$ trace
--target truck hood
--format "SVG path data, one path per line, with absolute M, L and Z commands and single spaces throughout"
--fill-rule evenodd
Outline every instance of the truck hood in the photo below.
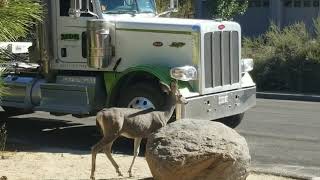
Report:
M 151 17 L 147 17 L 151 15 L 149 14 L 137 16 L 132 17 L 132 15 L 126 14 L 127 15 L 108 16 L 104 16 L 105 19 L 115 24 L 116 29 L 134 29 L 153 30 L 176 31 L 183 31 L 196 32 L 205 31 L 205 32 L 209 31 L 222 30 L 218 28 L 222 24 L 225 30 L 236 30 L 240 31 L 240 26 L 238 23 L 230 21 L 221 21 L 209 20 L 191 19 L 173 18 Z

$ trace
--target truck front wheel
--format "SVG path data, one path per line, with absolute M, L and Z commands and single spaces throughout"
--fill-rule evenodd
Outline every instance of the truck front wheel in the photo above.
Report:
M 118 107 L 124 107 L 142 109 L 148 109 L 152 108 L 155 109 L 159 109 L 163 106 L 165 97 L 163 92 L 160 89 L 160 88 L 153 83 L 143 82 L 145 83 L 138 83 L 122 89 L 119 96 L 119 100 L 117 104 Z
M 237 114 L 232 116 L 226 117 L 219 119 L 213 121 L 215 121 L 220 122 L 231 128 L 234 128 L 238 126 L 241 122 L 244 117 L 244 113 L 240 113 L 242 114 Z

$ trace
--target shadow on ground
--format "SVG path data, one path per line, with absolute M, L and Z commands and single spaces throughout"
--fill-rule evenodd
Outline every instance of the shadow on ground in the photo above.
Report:
M 6 122 L 6 126 L 8 135 L 6 150 L 9 151 L 41 152 L 63 153 L 82 154 L 89 154 L 92 146 L 100 140 L 101 136 L 96 127 L 91 125 L 86 125 L 72 121 L 59 119 L 59 117 L 51 118 L 46 118 L 32 117 L 32 114 L 27 117 L 6 117 L 5 112 L 0 112 L 0 119 L 2 123 Z M 112 149 L 114 153 L 118 153 L 131 155 L 133 152 L 133 140 L 119 137 L 115 142 Z M 140 155 L 143 155 L 145 150 L 145 141 L 141 147 Z

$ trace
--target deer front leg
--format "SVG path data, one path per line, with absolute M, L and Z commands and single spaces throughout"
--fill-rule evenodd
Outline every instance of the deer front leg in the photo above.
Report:
M 134 141 L 134 156 L 132 162 L 128 171 L 130 177 L 134 176 L 132 174 L 132 168 L 136 157 L 139 153 L 140 147 L 140 145 L 142 138 L 135 138 Z
M 111 142 L 110 143 L 106 145 L 105 152 L 106 155 L 116 170 L 116 172 L 117 172 L 119 176 L 123 176 L 120 170 L 119 166 L 115 161 L 112 156 L 111 152 L 111 148 L 113 143 L 113 141 Z

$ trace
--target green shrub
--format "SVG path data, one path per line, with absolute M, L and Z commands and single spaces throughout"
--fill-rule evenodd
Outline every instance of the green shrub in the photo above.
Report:
M 255 63 L 255 67 L 252 73 L 253 77 L 257 84 L 258 90 L 273 91 L 277 91 L 282 90 L 282 91 L 305 92 L 320 92 L 320 18 L 314 21 L 315 32 L 312 36 L 306 28 L 304 23 L 297 23 L 282 29 L 278 28 L 276 25 L 272 24 L 267 32 L 262 36 L 255 38 L 244 38 L 243 49 L 244 56 L 253 58 Z

